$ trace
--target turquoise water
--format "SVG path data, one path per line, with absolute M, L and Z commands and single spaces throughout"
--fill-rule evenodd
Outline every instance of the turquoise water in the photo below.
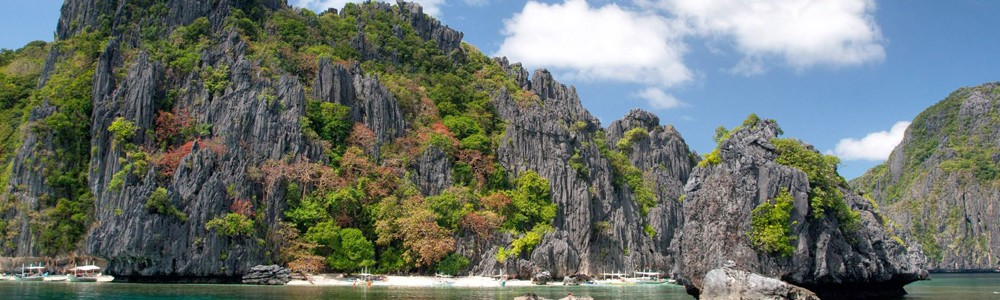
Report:
M 416 288 L 388 287 L 356 288 L 349 287 L 285 286 L 210 285 L 206 284 L 156 284 L 100 283 L 36 282 L 2 282 L 0 286 L 0 299 L 187 299 L 370 299 L 374 300 L 391 299 L 500 299 L 509 300 L 529 292 L 534 293 L 546 298 L 557 299 L 565 297 L 571 292 L 576 296 L 587 296 L 597 299 L 692 299 L 681 286 L 672 285 L 619 287 L 584 286 L 568 287 L 554 285 L 546 286 L 495 288 Z
M 588 296 L 597 299 L 691 299 L 680 286 L 672 285 L 617 287 L 587 286 L 570 287 L 556 286 L 512 287 L 504 288 L 401 288 L 383 287 L 363 288 L 341 287 L 213 285 L 191 284 L 74 283 L 62 282 L 8 282 L 0 282 L 0 299 L 133 299 L 137 300 L 158 299 L 358 299 L 382 300 L 387 299 L 503 299 L 508 300 L 528 292 L 535 293 L 545 298 L 559 299 L 571 292 L 576 296 Z M 905 299 L 975 300 L 982 299 L 1000 299 L 1000 294 L 993 294 L 1000 291 L 1000 273 L 985 274 L 933 274 L 933 280 L 914 283 L 905 288 L 910 293 Z
M 1000 300 L 1000 273 L 966 273 L 962 274 L 932 274 L 932 280 L 913 283 L 905 287 L 908 293 L 906 299 L 914 299 L 957 300 L 968 299 L 972 300 L 987 299 Z

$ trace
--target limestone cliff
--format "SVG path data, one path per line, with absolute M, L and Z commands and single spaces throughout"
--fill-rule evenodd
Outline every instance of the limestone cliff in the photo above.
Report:
M 962 271 L 995 270 L 1000 262 L 1000 223 L 996 222 L 1000 214 L 1000 189 L 996 186 L 1000 178 L 1000 103 L 1000 83 L 990 83 L 979 86 L 959 89 L 943 100 L 918 115 L 908 128 L 902 142 L 894 149 L 888 160 L 850 183 L 877 202 L 892 224 L 892 228 L 912 246 L 922 248 L 929 269 L 943 271 Z
M 636 109 L 605 127 L 583 107 L 575 89 L 560 83 L 546 70 L 528 71 L 504 58 L 491 59 L 461 41 L 464 35 L 423 14 L 419 4 L 372 2 L 319 13 L 288 8 L 283 0 L 147 1 L 69 0 L 64 4 L 56 36 L 35 94 L 22 100 L 29 108 L 0 198 L 4 255 L 24 256 L 72 253 L 105 257 L 108 271 L 119 279 L 141 281 L 235 281 L 255 265 L 305 260 L 310 268 L 349 271 L 373 265 L 386 272 L 433 272 L 450 266 L 459 274 L 492 275 L 500 272 L 526 277 L 543 270 L 556 276 L 651 269 L 690 279 L 691 287 L 721 259 L 733 259 L 749 270 L 823 292 L 839 286 L 872 283 L 890 295 L 917 275 L 904 247 L 888 238 L 881 216 L 864 200 L 839 186 L 850 209 L 859 213 L 860 228 L 845 234 L 835 219 L 807 217 L 810 183 L 804 172 L 775 163 L 773 123 L 736 132 L 722 146 L 719 165 L 695 168 L 699 160 L 676 130 L 651 113 Z M 744 240 L 752 209 L 784 188 L 794 194 L 797 247 L 791 258 L 757 253 Z M 342 262 L 340 230 L 352 233 L 366 258 Z M 534 173 L 546 185 L 526 195 L 511 182 Z M 519 196 L 543 203 L 512 204 Z M 534 211 L 554 205 L 553 217 Z M 528 220 L 533 227 L 509 225 Z
M 890 237 L 880 215 L 870 203 L 840 184 L 833 185 L 844 195 L 841 199 L 850 211 L 857 212 L 857 226 L 843 226 L 848 218 L 837 218 L 830 210 L 817 214 L 810 199 L 820 182 L 811 182 L 806 173 L 795 167 L 780 164 L 776 161 L 780 154 L 773 143 L 780 129 L 772 120 L 741 126 L 719 144 L 718 163 L 706 163 L 695 169 L 684 190 L 686 196 L 683 202 L 685 220 L 681 234 L 682 278 L 689 291 L 696 295 L 703 286 L 702 277 L 710 270 L 720 267 L 728 260 L 734 261 L 737 267 L 804 287 L 815 292 L 823 299 L 897 296 L 905 293 L 901 286 L 922 277 L 922 271 L 909 254 L 904 246 Z M 791 198 L 790 215 L 778 225 L 789 226 L 789 253 L 766 252 L 751 240 L 751 220 L 759 217 L 754 209 L 786 192 Z M 809 146 L 804 150 L 816 152 Z

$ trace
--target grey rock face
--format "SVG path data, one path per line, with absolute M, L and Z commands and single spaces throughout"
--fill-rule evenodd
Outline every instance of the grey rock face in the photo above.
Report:
M 657 233 L 653 240 L 657 248 L 666 249 L 670 257 L 679 256 L 679 242 L 676 238 L 684 221 L 683 208 L 681 196 L 684 192 L 684 184 L 688 179 L 694 166 L 697 164 L 698 158 L 691 152 L 683 139 L 673 126 L 659 126 L 659 118 L 651 113 L 640 110 L 632 110 L 621 120 L 612 122 L 607 129 L 609 142 L 622 139 L 627 131 L 638 128 L 648 132 L 648 137 L 633 142 L 628 153 L 632 164 L 648 174 L 660 203 L 649 212 L 649 223 Z
M 246 284 L 265 285 L 283 285 L 288 283 L 291 279 L 291 270 L 277 265 L 257 265 L 250 269 L 249 273 L 248 273 L 242 277 L 242 283 Z
M 288 155 L 321 158 L 321 150 L 303 139 L 297 122 L 304 113 L 305 96 L 302 86 L 293 78 L 284 75 L 278 80 L 257 77 L 245 55 L 246 45 L 234 35 L 229 35 L 222 44 L 203 53 L 202 60 L 206 66 L 230 66 L 230 85 L 223 91 L 211 94 L 203 88 L 202 79 L 191 75 L 183 84 L 185 93 L 177 95 L 175 106 L 188 110 L 197 122 L 211 126 L 211 135 L 195 143 L 190 154 L 184 157 L 170 179 L 159 179 L 153 167 L 145 174 L 128 174 L 120 190 L 108 190 L 107 186 L 114 174 L 122 169 L 122 150 L 111 142 L 107 127 L 117 115 L 149 128 L 154 116 L 153 105 L 158 89 L 158 65 L 149 63 L 143 56 L 131 67 L 121 85 L 103 84 L 101 78 L 112 78 L 113 64 L 104 64 L 113 57 L 103 57 L 99 67 L 95 77 L 95 93 L 91 169 L 89 177 L 95 197 L 95 219 L 100 220 L 90 231 L 86 240 L 86 251 L 110 261 L 106 272 L 124 280 L 203 278 L 217 278 L 224 281 L 233 280 L 266 258 L 265 251 L 254 239 L 240 236 L 226 237 L 207 230 L 204 224 L 227 213 L 232 202 L 238 199 L 254 199 L 253 206 L 264 209 L 264 221 L 271 225 L 279 219 L 284 208 L 283 195 L 261 193 L 262 186 L 246 177 L 248 168 L 258 166 L 268 159 L 279 159 Z M 153 191 L 161 187 L 167 189 L 169 201 L 189 218 L 185 223 L 174 217 L 151 213 L 143 207 Z M 129 142 L 139 145 L 151 146 L 144 132 Z M 221 153 L 202 145 L 208 142 L 221 144 Z M 234 195 L 226 191 L 231 185 Z M 269 101 L 265 95 L 272 95 L 274 99 Z
M 542 271 L 542 272 L 536 274 L 531 278 L 532 284 L 539 285 L 546 285 L 548 282 L 552 280 L 552 277 L 550 273 L 546 271 Z
M 816 300 L 820 299 L 814 293 L 804 288 L 793 285 L 780 280 L 763 276 L 755 273 L 728 268 L 711 269 L 705 276 L 703 292 L 698 298 L 704 300 L 727 300 L 750 299 L 793 299 Z
M 378 78 L 362 74 L 360 66 L 356 63 L 348 69 L 338 64 L 334 64 L 328 59 L 320 59 L 319 68 L 314 87 L 313 97 L 321 101 L 332 102 L 350 107 L 352 122 L 361 122 L 374 132 L 376 139 L 376 144 L 373 153 L 377 154 L 380 146 L 402 135 L 405 131 L 406 125 L 398 103 L 392 94 L 379 82 Z
M 417 160 L 412 166 L 414 170 L 413 180 L 423 195 L 437 195 L 451 184 L 451 162 L 446 153 L 439 148 L 435 146 L 427 149 Z
M 39 201 L 40 197 L 53 193 L 53 189 L 41 171 L 44 165 L 41 158 L 50 158 L 54 152 L 53 135 L 50 130 L 43 133 L 30 129 L 36 126 L 44 126 L 43 121 L 57 110 L 46 101 L 45 101 L 40 106 L 33 108 L 29 113 L 26 133 L 13 161 L 18 163 L 13 164 L 8 184 L 5 188 L 10 199 L 2 199 L 7 203 L 18 203 L 31 211 L 38 211 L 41 207 Z M 4 219 L 12 221 L 19 230 L 14 240 L 17 246 L 16 252 L 8 255 L 17 256 L 32 256 L 37 253 L 34 236 L 38 234 L 32 230 L 30 224 L 32 217 L 28 214 L 21 212 L 7 211 Z
M 980 86 L 960 89 L 916 117 L 907 130 L 902 142 L 895 148 L 886 162 L 851 182 L 852 186 L 870 195 L 893 223 L 897 233 L 913 248 L 920 249 L 929 269 L 943 271 L 992 271 L 1000 266 L 1000 221 L 1000 194 L 995 173 L 991 173 L 1000 163 L 1000 107 L 996 100 L 1000 97 L 1000 83 L 989 83 Z
M 648 123 L 634 122 L 634 116 L 628 116 L 617 128 L 626 130 L 640 125 L 652 132 L 651 137 L 638 142 L 630 158 L 639 168 L 648 173 L 660 202 L 644 220 L 633 194 L 626 185 L 615 186 L 614 172 L 609 161 L 602 156 L 595 139 L 604 133 L 596 119 L 582 107 L 574 89 L 556 82 L 548 71 L 540 70 L 534 73 L 532 80 L 519 83 L 537 97 L 518 99 L 503 90 L 492 101 L 498 115 L 508 121 L 505 135 L 500 142 L 496 158 L 514 177 L 528 170 L 534 171 L 550 181 L 552 199 L 558 206 L 553 232 L 545 235 L 541 243 L 528 255 L 536 270 L 549 270 L 555 278 L 578 273 L 594 274 L 604 271 L 646 269 L 670 270 L 674 268 L 676 253 L 672 234 L 682 220 L 677 201 L 686 172 L 684 168 L 677 170 L 661 170 L 658 164 L 679 161 L 689 161 L 689 153 L 681 138 L 673 131 L 660 127 L 655 119 Z M 463 247 L 460 240 L 459 252 L 472 259 L 471 274 L 517 274 L 520 265 L 514 263 L 498 264 L 492 256 L 496 252 L 480 252 L 475 249 L 491 249 L 510 244 L 508 236 L 484 247 Z M 511 74 L 524 74 L 518 65 L 510 66 L 503 58 L 495 60 Z M 652 226 L 658 234 L 655 239 L 645 235 L 643 229 L 645 224 Z M 573 168 L 568 161 L 575 155 L 581 167 Z M 606 143 L 614 145 L 616 136 L 609 132 Z
M 880 217 L 865 199 L 843 188 L 847 206 L 860 214 L 861 227 L 852 233 L 842 232 L 836 222 L 836 218 L 829 215 L 819 219 L 807 216 L 809 210 L 808 195 L 810 188 L 806 174 L 799 170 L 774 162 L 778 154 L 770 141 L 776 134 L 775 124 L 765 121 L 757 126 L 736 131 L 720 147 L 721 162 L 717 165 L 696 168 L 685 186 L 684 214 L 685 220 L 681 234 L 681 251 L 683 255 L 682 281 L 692 294 L 696 294 L 704 287 L 703 276 L 721 264 L 723 259 L 731 259 L 738 265 L 752 272 L 775 278 L 810 289 L 824 298 L 861 298 L 871 296 L 898 296 L 904 294 L 902 286 L 926 275 L 908 254 L 906 248 L 888 235 Z M 797 238 L 795 251 L 788 257 L 760 252 L 752 247 L 747 236 L 750 226 L 752 210 L 764 201 L 776 197 L 781 189 L 787 189 L 794 200 L 791 220 L 795 222 L 790 229 Z M 865 289 L 847 289 L 848 286 L 865 286 Z

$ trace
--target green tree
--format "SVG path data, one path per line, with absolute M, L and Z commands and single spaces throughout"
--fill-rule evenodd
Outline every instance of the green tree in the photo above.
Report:
M 503 227 L 509 229 L 513 229 L 519 231 L 527 231 L 539 223 L 549 224 L 555 216 L 557 209 L 557 205 L 551 202 L 550 188 L 549 181 L 543 178 L 533 171 L 527 171 L 517 179 L 515 183 L 516 187 L 511 193 L 512 205 L 512 211 L 507 212 L 507 219 Z
M 344 270 L 355 270 L 359 268 L 372 266 L 375 264 L 374 257 L 374 246 L 372 242 L 365 238 L 361 230 L 354 228 L 347 228 L 340 231 L 341 247 L 340 251 L 336 252 L 336 258 L 332 267 Z
M 323 140 L 328 141 L 336 145 L 342 145 L 351 131 L 352 125 L 350 121 L 350 108 L 346 106 L 329 102 L 311 101 L 307 103 L 306 112 L 310 128 Z
M 456 275 L 466 268 L 470 262 L 467 258 L 461 255 L 456 253 L 452 253 L 444 258 L 444 259 L 437 264 L 437 271 L 443 274 L 452 275 Z

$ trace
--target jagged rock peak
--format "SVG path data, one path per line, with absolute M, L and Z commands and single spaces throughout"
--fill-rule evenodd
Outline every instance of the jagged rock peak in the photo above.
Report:
M 393 5 L 389 3 L 379 2 L 373 2 L 367 3 L 362 7 L 365 9 L 371 9 L 388 12 L 396 15 L 410 24 L 416 34 L 426 41 L 433 41 L 442 52 L 447 55 L 464 55 L 461 46 L 464 33 L 453 29 L 448 26 L 443 24 L 438 20 L 424 13 L 421 5 L 413 2 L 397 1 L 398 9 L 394 9 Z M 365 37 L 363 35 L 354 43 L 360 45 L 364 41 Z M 349 13 L 348 8 L 340 11 L 340 16 L 345 16 Z M 375 58 L 375 57 L 363 52 L 362 56 L 368 58 Z M 331 8 L 326 12 L 337 12 L 336 9 Z M 399 32 L 398 28 L 394 28 L 394 32 Z
M 631 109 L 625 116 L 623 120 L 628 121 L 634 122 L 641 125 L 643 127 L 649 129 L 659 125 L 659 118 L 652 113 L 641 109 Z
M 521 63 L 510 63 L 507 57 L 498 57 L 493 59 L 502 69 L 518 83 L 518 87 L 526 90 L 530 89 L 529 75 Z
M 754 126 L 744 127 L 731 133 L 728 139 L 722 142 L 720 146 L 720 154 L 723 162 L 730 162 L 738 160 L 742 157 L 750 157 L 762 159 L 768 161 L 773 161 L 777 156 L 776 148 L 772 145 L 770 141 L 778 136 L 780 129 L 775 121 L 771 120 L 762 120 Z
M 397 5 L 401 6 L 401 11 L 408 12 L 404 16 L 410 23 L 419 36 L 424 39 L 436 42 L 439 48 L 446 54 L 448 54 L 455 50 L 460 49 L 464 34 L 449 27 L 443 24 L 438 20 L 425 14 L 421 5 L 414 2 L 397 1 Z
M 287 0 L 216 0 L 212 1 L 200 0 L 159 0 L 152 3 L 139 3 L 135 0 L 66 0 L 63 5 L 57 27 L 57 38 L 62 40 L 88 29 L 93 30 L 99 30 L 109 26 L 116 27 L 129 16 L 125 6 L 132 5 L 142 5 L 139 9 L 146 13 L 153 11 L 165 13 L 159 21 L 164 25 L 170 27 L 188 24 L 200 17 L 209 17 L 215 29 L 220 28 L 231 7 L 245 9 L 258 6 L 273 10 L 287 7 Z M 166 11 L 158 11 L 153 8 L 162 8 Z

